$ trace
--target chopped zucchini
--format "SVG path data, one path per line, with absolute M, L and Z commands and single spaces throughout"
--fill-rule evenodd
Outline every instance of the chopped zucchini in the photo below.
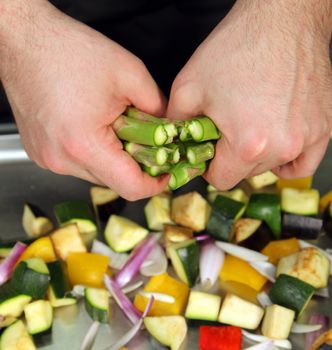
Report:
M 8 283 L 0 286 L 0 317 L 12 317 L 16 318 L 20 317 L 23 312 L 24 308 L 32 299 L 31 295 L 22 294 L 18 292 Z
M 269 293 L 270 298 L 273 303 L 295 311 L 297 318 L 300 317 L 311 299 L 316 289 L 311 285 L 299 279 L 289 275 L 281 274 L 273 285 Z
M 248 197 L 244 191 L 240 188 L 235 188 L 235 189 L 228 191 L 220 191 L 216 190 L 214 191 L 210 191 L 207 196 L 208 199 L 210 203 L 213 203 L 218 195 L 221 195 L 225 197 L 230 198 L 237 201 L 245 203 L 249 202 L 248 201 Z
M 277 267 L 277 276 L 284 274 L 292 276 L 297 278 L 317 288 L 323 288 L 327 286 L 330 272 L 330 261 L 318 248 L 309 247 L 301 250 L 301 251 L 282 258 L 280 260 Z
M 245 204 L 243 203 L 224 196 L 218 195 L 212 205 L 212 209 L 210 217 L 208 223 L 207 228 L 207 232 L 213 237 L 218 240 L 229 241 L 231 240 L 233 232 L 232 228 L 234 223 L 241 217 L 245 209 Z
M 53 319 L 53 309 L 49 301 L 43 300 L 37 300 L 25 306 L 24 310 L 25 318 L 27 323 L 27 327 L 29 334 L 34 335 L 42 333 L 49 331 L 52 327 Z
M 54 208 L 54 212 L 56 217 L 58 221 L 61 226 L 71 224 L 77 224 L 79 230 L 86 246 L 89 247 L 94 239 L 96 238 L 98 229 L 96 223 L 95 218 L 91 209 L 88 203 L 81 201 L 67 201 L 69 202 L 58 203 Z
M 12 316 L 4 316 L 0 315 L 0 329 L 5 328 L 9 326 L 16 321 L 17 321 L 17 318 Z
M 0 339 L 0 350 L 36 350 L 36 347 L 24 324 L 22 320 L 18 320 L 5 329 Z
M 261 220 L 265 221 L 272 231 L 276 239 L 280 239 L 281 229 L 281 218 L 280 199 L 277 194 L 263 193 L 256 193 L 251 195 L 246 211 L 246 215 L 247 217 Z
M 295 214 L 284 213 L 282 219 L 282 227 L 283 237 L 296 237 L 302 239 L 317 239 L 319 234 L 321 231 L 323 224 L 323 219 L 308 216 Z
M 144 324 L 149 333 L 155 338 L 162 344 L 168 346 L 172 350 L 179 350 L 186 336 L 187 332 L 187 326 L 184 317 L 180 316 L 164 316 L 160 317 L 144 317 Z
M 3 259 L 9 256 L 11 252 L 12 248 L 8 248 L 2 247 L 0 245 L 0 259 Z
M 43 299 L 47 291 L 49 285 L 50 277 L 49 271 L 46 264 L 42 259 L 38 258 L 32 258 L 20 262 L 15 269 L 11 281 L 11 283 L 14 289 L 19 293 L 23 294 L 28 295 L 35 299 Z
M 24 206 L 22 221 L 23 228 L 28 236 L 32 238 L 36 238 L 48 233 L 54 228 L 53 224 L 50 220 L 39 208 L 32 204 L 26 203 Z
M 180 279 L 191 287 L 194 286 L 199 275 L 199 247 L 195 239 L 190 240 L 170 245 L 167 250 L 168 255 L 170 258 L 174 269 Z
M 170 210 L 171 200 L 169 195 L 165 194 L 161 194 L 152 197 L 145 206 L 144 210 L 147 223 L 150 230 L 161 231 L 164 224 L 171 224 L 173 223 L 170 216 Z
M 179 196 L 173 199 L 171 209 L 171 217 L 174 222 L 178 224 L 192 229 L 193 231 L 198 232 L 204 230 L 206 227 L 210 213 L 211 208 L 207 201 L 197 192 L 192 192 Z
M 198 320 L 217 321 L 221 303 L 221 297 L 217 295 L 210 294 L 192 290 L 190 293 L 185 315 L 186 318 L 191 319 Z
M 319 200 L 320 196 L 318 190 L 314 189 L 302 190 L 291 188 L 283 188 L 281 192 L 281 209 L 285 212 L 302 215 L 317 215 L 319 210 Z
M 131 220 L 121 216 L 112 215 L 108 221 L 104 234 L 105 235 L 105 239 L 109 246 L 116 252 L 120 253 L 130 251 L 148 235 L 149 231 Z
M 245 300 L 235 295 L 231 294 L 227 294 L 222 304 L 218 319 L 219 322 L 248 329 L 256 329 L 259 325 L 262 319 L 264 312 L 263 308 Z
M 274 304 L 267 307 L 265 311 L 265 314 L 262 325 L 262 334 L 267 337 L 274 339 L 287 339 L 290 333 L 292 325 L 294 321 L 295 314 L 294 310 L 289 309 L 279 305 Z
M 77 225 L 75 224 L 70 224 L 65 226 L 61 227 L 53 232 L 50 237 L 57 255 L 59 258 L 65 261 L 70 252 L 86 252 L 87 250 Z
M 50 272 L 50 286 L 48 290 L 47 295 L 52 307 L 60 307 L 75 304 L 77 299 L 70 294 L 71 288 L 69 281 L 67 268 L 66 264 L 62 261 L 54 261 L 56 262 L 48 263 L 47 265 Z
M 258 190 L 263 188 L 267 186 L 275 184 L 278 180 L 280 178 L 270 171 L 267 171 L 263 173 L 246 179 L 253 189 Z
M 121 198 L 116 192 L 109 188 L 102 187 L 96 186 L 90 187 L 90 193 L 91 199 L 95 212 L 97 218 L 102 222 L 106 222 L 112 214 L 119 214 L 124 208 L 126 203 L 125 199 Z
M 92 288 L 85 288 L 85 306 L 88 313 L 93 320 L 103 323 L 108 323 L 109 317 L 109 294 L 106 289 Z

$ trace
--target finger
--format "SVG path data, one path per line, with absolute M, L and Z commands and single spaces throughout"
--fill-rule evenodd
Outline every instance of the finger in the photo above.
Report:
M 324 156 L 329 142 L 329 138 L 330 137 L 326 136 L 318 142 L 312 145 L 302 153 L 296 159 L 291 162 L 281 166 L 273 169 L 273 172 L 278 176 L 282 178 L 302 178 L 313 175 Z
M 211 184 L 217 188 L 221 190 L 227 190 L 233 187 L 249 174 L 254 168 L 254 163 L 248 162 L 242 159 L 239 155 L 234 147 L 229 143 L 225 137 L 217 143 L 216 149 L 216 153 L 214 158 L 210 164 L 207 172 L 204 176 L 207 181 Z
M 166 112 L 167 104 L 167 100 L 150 74 L 146 68 L 144 67 L 142 72 L 132 81 L 125 87 L 124 91 L 127 91 L 129 102 L 137 108 L 145 112 L 158 116 L 164 116 Z
M 193 83 L 189 84 L 185 84 L 178 86 L 175 81 L 172 87 L 169 101 L 167 109 L 166 116 L 171 119 L 180 120 L 185 120 L 198 115 L 202 113 L 203 98 L 203 94 L 201 89 L 198 85 Z
M 142 198 L 149 197 L 161 192 L 166 188 L 168 180 L 168 176 L 154 178 L 143 172 L 138 164 L 131 156 L 122 149 L 122 145 L 120 141 L 116 139 L 113 130 L 109 127 L 104 139 L 95 141 L 93 146 L 88 149 L 89 156 L 84 159 L 85 165 L 94 176 L 102 182 L 116 191 L 123 197 L 129 200 L 137 200 Z

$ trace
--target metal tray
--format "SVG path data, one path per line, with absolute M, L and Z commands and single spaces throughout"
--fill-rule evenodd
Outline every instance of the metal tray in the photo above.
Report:
M 60 176 L 39 168 L 29 161 L 22 149 L 18 135 L 0 136 L 0 240 L 21 239 L 25 237 L 21 224 L 23 202 L 28 201 L 34 203 L 43 208 L 46 212 L 55 222 L 53 214 L 53 206 L 61 201 L 78 199 L 89 201 L 89 192 L 90 184 L 75 178 L 67 176 Z M 56 310 L 51 342 L 43 343 L 38 349 L 51 350 L 69 348 L 75 350 L 79 348 L 81 342 L 92 322 L 82 305 L 61 308 Z M 125 333 L 132 326 L 112 302 L 111 309 L 112 315 L 109 326 L 104 324 L 100 329 L 93 350 L 99 350 L 104 349 Z M 322 194 L 332 189 L 332 145 L 331 142 L 328 151 L 316 174 L 314 181 L 314 187 L 319 189 Z M 314 298 L 301 321 L 306 322 L 309 314 L 313 311 L 328 314 L 332 319 L 332 299 Z M 140 223 L 145 225 L 143 210 L 146 199 L 135 202 L 127 203 L 122 214 Z M 142 332 L 127 346 L 129 350 L 157 349 L 158 345 L 147 336 L 146 332 Z M 198 328 L 190 328 L 183 350 L 191 350 L 198 349 Z M 177 192 L 181 193 L 196 190 L 203 194 L 205 193 L 206 183 L 198 178 Z M 294 350 L 304 350 L 304 335 L 291 336 Z M 321 247 L 332 248 L 332 240 L 323 235 L 318 242 Z M 330 283 L 330 295 L 332 292 Z

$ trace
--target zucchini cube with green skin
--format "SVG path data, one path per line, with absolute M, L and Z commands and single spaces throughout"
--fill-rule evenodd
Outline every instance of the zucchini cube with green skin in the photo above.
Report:
M 265 221 L 272 231 L 276 239 L 280 239 L 281 231 L 281 214 L 280 199 L 279 195 L 275 194 L 267 193 L 256 193 L 251 195 L 246 211 L 246 216 L 250 218 L 261 220 Z
M 131 250 L 138 244 L 145 239 L 149 232 L 148 230 L 139 225 L 133 221 L 121 216 L 116 215 L 112 215 L 108 221 L 104 233 L 105 239 L 108 244 L 114 251 L 119 253 L 126 252 Z
M 242 215 L 245 209 L 245 204 L 243 203 L 221 195 L 218 195 L 212 205 L 212 209 L 210 217 L 207 226 L 207 230 L 208 234 L 218 240 L 225 241 L 230 241 L 232 237 L 233 230 L 233 225 L 235 221 L 239 219 Z
M 187 325 L 184 317 L 180 316 L 164 316 L 160 317 L 144 317 L 144 324 L 149 333 L 155 338 L 162 344 L 166 346 L 170 347 L 171 350 L 179 350 L 186 336 L 187 332 Z
M 89 246 L 96 237 L 98 231 L 95 218 L 93 213 L 88 203 L 81 201 L 67 201 L 69 202 L 58 203 L 54 208 L 54 212 L 56 217 L 58 221 L 61 226 L 70 224 L 74 223 L 77 224 L 79 230 L 86 245 Z
M 257 329 L 261 321 L 264 314 L 264 309 L 256 305 L 233 294 L 227 294 L 222 304 L 218 319 L 219 322 L 247 329 Z
M 25 318 L 27 323 L 27 327 L 29 334 L 34 335 L 43 333 L 48 331 L 52 328 L 53 320 L 53 309 L 49 301 L 45 300 L 37 300 L 27 305 L 24 309 Z
M 210 190 L 208 192 L 207 197 L 210 203 L 213 203 L 218 195 L 223 195 L 221 196 L 227 197 L 240 202 L 247 203 L 249 199 L 245 192 L 240 188 L 236 188 L 232 190 L 228 191 L 218 191 L 216 188 L 213 192 L 210 187 Z
M 294 310 L 289 309 L 279 305 L 274 304 L 267 307 L 265 311 L 265 314 L 262 325 L 262 334 L 267 337 L 274 339 L 287 339 L 290 333 L 295 316 Z
M 40 299 L 44 298 L 48 288 L 50 280 L 50 276 L 49 271 L 46 264 L 42 259 L 38 258 L 32 258 L 20 262 L 14 271 L 11 283 L 13 287 L 18 293 L 25 294 L 30 296 L 34 299 Z
M 329 259 L 318 249 L 313 247 L 309 247 L 301 250 L 301 251 L 282 258 L 280 260 L 277 267 L 277 276 L 284 274 L 292 276 L 297 278 L 309 284 L 318 289 L 327 287 L 328 282 L 331 268 Z
M 32 299 L 30 295 L 20 293 L 16 290 L 13 287 L 10 283 L 6 283 L 0 287 L 0 318 L 12 317 L 16 318 L 20 317 L 23 312 L 24 308 Z
M 318 190 L 314 189 L 301 190 L 293 188 L 283 188 L 281 194 L 281 209 L 285 212 L 302 215 L 317 215 L 319 211 L 319 202 L 320 196 Z
M 272 287 L 269 293 L 270 298 L 273 303 L 295 311 L 296 318 L 300 317 L 311 299 L 316 289 L 311 285 L 295 277 L 283 274 L 280 274 L 275 282 Z
M 29 334 L 22 320 L 18 320 L 5 329 L 0 339 L 0 349 L 3 350 L 36 350 L 36 346 L 35 346 L 31 336 Z
M 189 319 L 200 320 L 213 321 L 217 321 L 221 303 L 221 297 L 217 295 L 210 294 L 192 290 L 190 293 L 188 302 L 185 314 L 185 317 Z
M 211 208 L 207 201 L 197 192 L 190 192 L 183 195 L 178 196 L 173 199 L 171 209 L 171 217 L 173 221 L 179 225 L 190 228 L 196 232 L 203 231 L 206 227 L 208 220 L 210 214 Z
M 174 269 L 176 273 L 180 279 L 191 287 L 194 286 L 199 275 L 199 247 L 196 240 L 192 239 L 193 240 L 189 240 L 175 244 L 171 244 L 167 249 L 167 254 L 170 258 Z
M 85 288 L 85 307 L 88 313 L 93 320 L 103 323 L 108 323 L 109 317 L 109 294 L 106 289 L 92 288 Z
M 144 211 L 147 223 L 150 230 L 161 231 L 164 224 L 172 224 L 173 222 L 170 216 L 170 212 L 171 200 L 169 195 L 165 194 L 161 194 L 152 197 L 144 207 Z

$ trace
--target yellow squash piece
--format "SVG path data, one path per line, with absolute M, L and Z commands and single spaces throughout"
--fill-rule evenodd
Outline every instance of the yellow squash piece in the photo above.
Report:
M 319 209 L 320 213 L 323 213 L 329 204 L 331 201 L 332 203 L 332 190 L 321 197 L 319 204 Z
M 290 239 L 278 240 L 269 242 L 263 249 L 261 253 L 269 257 L 269 261 L 273 264 L 277 264 L 281 258 L 290 255 L 299 251 L 300 251 L 300 247 L 299 242 L 296 238 L 288 238 Z
M 310 177 L 295 179 L 283 179 L 279 178 L 276 184 L 276 185 L 278 192 L 281 192 L 282 189 L 286 187 L 291 188 L 299 189 L 300 190 L 304 190 L 311 189 L 312 181 L 312 176 L 308 176 Z
M 42 259 L 45 263 L 53 262 L 57 260 L 51 239 L 48 237 L 43 237 L 36 240 L 29 245 L 23 253 L 20 258 L 18 262 L 29 259 L 34 258 L 38 258 Z
M 163 302 L 156 300 L 153 303 L 148 315 L 151 316 L 162 316 L 181 315 L 186 305 L 189 293 L 189 288 L 186 284 L 171 277 L 166 273 L 155 276 L 153 276 L 145 286 L 143 290 L 146 292 L 150 292 L 166 294 L 173 297 L 176 300 L 172 303 Z M 134 305 L 138 308 L 137 309 L 143 312 L 145 309 L 148 302 L 148 298 L 140 294 L 136 294 L 134 301 Z
M 236 257 L 230 255 L 226 255 L 224 263 L 219 276 L 221 280 L 226 281 L 233 281 L 248 285 L 250 287 L 259 292 L 263 287 L 268 280 L 258 272 L 245 261 Z
M 103 276 L 108 271 L 109 257 L 104 256 L 99 254 L 91 253 L 80 253 L 73 252 L 68 255 L 67 262 L 69 278 L 71 284 L 74 285 L 81 284 L 89 287 L 102 288 L 104 287 Z

